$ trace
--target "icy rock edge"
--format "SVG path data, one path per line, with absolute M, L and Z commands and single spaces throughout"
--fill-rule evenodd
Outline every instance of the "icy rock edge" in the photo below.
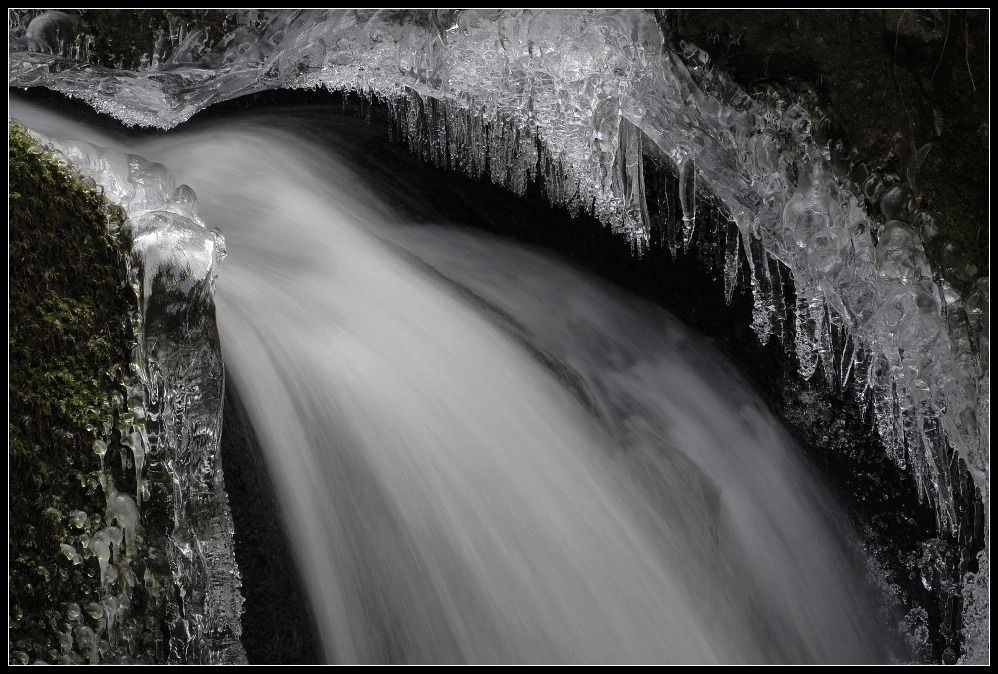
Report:
M 138 308 L 130 320 L 137 339 L 131 358 L 131 377 L 117 418 L 122 443 L 132 454 L 138 487 L 135 494 L 118 493 L 107 470 L 102 475 L 109 525 L 86 543 L 89 551 L 99 559 L 104 600 L 90 611 L 105 632 L 94 635 L 83 657 L 90 662 L 128 662 L 127 621 L 149 619 L 130 610 L 133 585 L 141 584 L 163 609 L 169 636 L 161 655 L 168 664 L 237 664 L 247 662 L 241 639 L 242 595 L 233 549 L 233 529 L 220 461 L 224 376 L 213 299 L 217 267 L 225 254 L 224 239 L 197 217 L 195 193 L 187 185 L 175 186 L 172 173 L 165 166 L 81 141 L 56 139 L 28 128 L 28 133 L 58 161 L 63 162 L 102 189 L 107 202 L 125 211 L 124 225 L 112 233 L 123 243 L 127 281 L 135 292 Z M 142 505 L 165 494 L 174 516 L 166 541 L 143 535 Z M 98 439 L 95 448 L 103 460 L 108 443 Z M 97 642 L 106 639 L 106 658 L 98 656 Z M 81 619 L 78 631 L 91 630 Z
M 953 473 L 968 470 L 989 513 L 989 283 L 940 232 L 940 215 L 920 208 L 917 164 L 904 176 L 879 176 L 851 163 L 848 148 L 828 134 L 827 116 L 813 94 L 776 87 L 749 94 L 711 64 L 706 54 L 690 44 L 668 45 L 653 13 L 639 10 L 318 10 L 234 11 L 233 30 L 215 45 L 206 44 L 204 30 L 184 26 L 158 37 L 147 67 L 137 72 L 93 67 L 68 57 L 85 58 L 86 44 L 48 36 L 38 16 L 11 43 L 8 80 L 12 86 L 45 86 L 84 100 L 127 124 L 171 128 L 214 102 L 275 88 L 323 88 L 356 93 L 388 102 L 401 137 L 423 158 L 523 193 L 529 181 L 539 179 L 553 204 L 589 212 L 630 240 L 637 255 L 648 245 L 653 228 L 662 228 L 671 248 L 688 245 L 708 210 L 724 214 L 734 235 L 724 237 L 728 297 L 740 281 L 749 283 L 755 300 L 753 328 L 764 343 L 775 334 L 797 358 L 801 377 L 823 376 L 831 390 L 850 391 L 870 412 L 887 452 L 915 481 L 921 498 L 933 505 L 940 530 L 956 534 L 962 525 Z M 660 195 L 650 210 L 646 182 L 649 167 L 660 167 L 678 183 L 678 204 Z M 966 580 L 970 589 L 987 585 L 989 534 L 979 574 Z M 987 608 L 966 623 L 986 625 Z M 939 270 L 929 265 L 929 257 L 942 260 Z

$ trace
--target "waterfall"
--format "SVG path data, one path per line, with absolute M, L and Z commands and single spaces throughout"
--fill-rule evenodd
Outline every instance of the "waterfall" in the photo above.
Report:
M 258 427 L 320 627 L 326 657 L 333 662 L 661 662 L 878 661 L 896 656 L 854 559 L 856 541 L 840 535 L 845 523 L 769 413 L 719 355 L 698 347 L 696 338 L 666 314 L 547 256 L 507 243 L 438 227 L 408 227 L 352 171 L 335 147 L 316 150 L 313 134 L 294 137 L 264 118 L 142 144 L 142 152 L 172 166 L 177 179 L 197 188 L 199 214 L 227 231 L 227 268 L 217 287 L 219 331 L 230 374 Z M 373 130 L 347 118 L 336 137 L 370 142 Z
M 195 165 L 178 149 L 150 145 L 200 197 L 200 215 L 246 257 L 227 261 L 218 296 L 223 351 L 270 452 L 337 447 L 297 467 L 272 458 L 306 577 L 326 594 L 317 604 L 327 656 L 339 660 L 552 660 L 790 661 L 867 660 L 893 655 L 868 641 L 879 630 L 829 616 L 862 613 L 859 596 L 817 597 L 812 607 L 834 606 L 823 619 L 790 598 L 823 563 L 834 578 L 851 563 L 821 506 L 794 490 L 779 505 L 756 503 L 757 460 L 694 454 L 705 435 L 763 436 L 758 452 L 783 443 L 736 384 L 725 384 L 728 402 L 696 414 L 741 421 L 729 430 L 682 428 L 682 408 L 650 373 L 715 366 L 664 364 L 663 346 L 600 331 L 603 320 L 630 326 L 625 334 L 670 333 L 673 328 L 620 315 L 595 320 L 533 275 L 562 278 L 560 288 L 585 286 L 579 297 L 601 292 L 543 259 L 464 235 L 392 225 L 397 216 L 351 176 L 299 148 L 310 169 L 284 164 L 282 174 L 214 179 L 224 168 L 211 162 L 241 148 L 225 165 L 276 164 L 299 139 L 246 126 L 187 147 L 187 155 L 214 148 Z M 976 325 L 987 302 L 986 280 L 966 293 L 933 281 L 914 226 L 925 217 L 899 193 L 849 181 L 812 130 L 822 112 L 806 97 L 791 104 L 778 89 L 762 99 L 748 97 L 692 47 L 671 48 L 650 16 L 637 12 L 407 13 L 329 11 L 240 15 L 231 39 L 212 50 L 196 49 L 190 32 L 166 67 L 126 74 L 80 66 L 55 53 L 11 52 L 11 84 L 50 86 L 129 123 L 173 127 L 213 101 L 277 87 L 327 87 L 387 100 L 398 137 L 427 161 L 489 179 L 519 194 L 539 180 L 551 202 L 594 215 L 628 239 L 636 255 L 647 251 L 656 226 L 687 247 L 711 211 L 730 221 L 724 260 L 729 289 L 746 278 L 756 300 L 752 325 L 761 340 L 789 334 L 804 378 L 820 371 L 834 390 L 849 390 L 870 408 L 887 454 L 912 475 L 944 533 L 964 530 L 956 471 L 968 470 L 987 509 L 988 487 L 986 336 Z M 781 563 L 765 570 L 787 531 L 820 530 L 834 554 L 788 549 Z M 868 187 L 895 218 L 875 235 L 861 196 Z M 554 617 L 592 613 L 591 625 L 614 626 L 603 640 Z M 656 638 L 648 625 L 668 625 L 678 614 L 684 642 Z M 780 485 L 801 483 L 806 468 L 766 469 Z M 489 428 L 517 429 L 500 444 L 520 454 L 491 452 Z M 639 579 L 606 598 L 611 568 Z M 653 182 L 678 183 L 678 199 L 646 191 Z M 323 507 L 317 495 L 338 481 L 348 483 Z M 778 521 L 790 509 L 812 518 L 807 525 Z M 251 193 L 216 195 L 242 182 L 259 186 Z M 835 651 L 820 643 L 827 630 L 840 630 Z M 566 326 L 582 322 L 593 331 L 582 340 Z M 337 264 L 341 276 L 323 279 L 320 270 Z M 842 587 L 860 588 L 862 580 L 843 575 Z M 449 357 L 456 379 L 439 379 Z M 389 306 L 390 321 L 365 309 Z M 596 559 L 593 569 L 578 569 L 577 558 Z M 712 547 L 700 539 L 703 529 L 716 532 Z M 783 303 L 789 277 L 796 305 Z M 603 301 L 623 307 L 633 300 L 617 296 Z M 789 448 L 774 463 L 797 462 Z M 729 603 L 736 617 L 717 623 Z M 593 365 L 593 352 L 613 363 Z

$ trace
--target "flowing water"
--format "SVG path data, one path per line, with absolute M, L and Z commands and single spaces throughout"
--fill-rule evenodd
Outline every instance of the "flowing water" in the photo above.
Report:
M 217 316 L 226 368 L 256 426 L 317 621 L 326 657 L 330 662 L 535 663 L 877 662 L 897 658 L 871 597 L 858 544 L 838 508 L 801 457 L 799 449 L 729 362 L 662 309 L 625 293 L 554 255 L 446 222 L 421 194 L 424 179 L 406 163 L 385 167 L 377 181 L 360 168 L 366 150 L 383 132 L 352 119 L 295 118 L 291 112 L 246 115 L 142 140 L 103 136 L 74 123 L 26 109 L 11 113 L 39 130 L 117 147 L 165 164 L 198 194 L 198 215 L 224 234 L 228 252 L 217 285 Z

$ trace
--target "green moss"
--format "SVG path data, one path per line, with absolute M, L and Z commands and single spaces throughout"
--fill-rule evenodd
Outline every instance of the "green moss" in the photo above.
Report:
M 108 206 L 98 194 L 83 187 L 71 173 L 47 157 L 18 125 L 9 126 L 9 518 L 10 644 L 18 659 L 50 659 L 59 652 L 56 625 L 65 615 L 64 603 L 96 600 L 100 574 L 94 557 L 75 565 L 60 549 L 60 544 L 77 542 L 81 531 L 69 523 L 70 511 L 81 510 L 91 515 L 87 531 L 99 525 L 106 503 L 97 479 L 101 458 L 93 451 L 94 440 L 110 431 L 115 396 L 122 393 L 120 382 L 133 342 L 127 318 L 132 304 L 122 280 L 119 255 L 108 229 Z

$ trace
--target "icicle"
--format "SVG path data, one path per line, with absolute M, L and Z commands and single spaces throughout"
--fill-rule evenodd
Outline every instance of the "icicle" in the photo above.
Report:
M 893 408 L 894 400 L 893 383 L 890 378 L 889 366 L 881 355 L 871 365 L 871 378 L 874 382 L 871 388 L 874 418 L 878 433 L 884 445 L 885 451 L 900 469 L 904 470 L 906 466 L 906 458 L 904 448 L 900 447 L 895 432 Z
M 836 389 L 836 373 L 837 369 L 834 364 L 835 354 L 835 349 L 832 342 L 832 325 L 829 313 L 829 307 L 822 297 L 812 302 L 812 310 L 816 315 L 815 320 L 816 330 L 815 339 L 819 346 L 818 352 L 821 360 L 825 376 L 826 384 L 831 392 Z
M 818 361 L 818 355 L 813 341 L 814 327 L 807 301 L 799 295 L 795 312 L 795 348 L 798 361 L 798 372 L 804 380 L 810 380 L 816 370 Z
M 517 133 L 518 144 L 518 181 L 514 192 L 519 195 L 526 194 L 528 183 L 539 177 L 541 154 L 538 150 L 539 143 L 535 132 L 529 127 L 521 133 Z M 559 169 L 564 170 L 563 164 L 559 161 Z M 554 204 L 561 205 L 565 201 L 559 200 Z
M 769 274 L 769 263 L 768 256 L 759 237 L 749 237 L 749 259 L 751 263 L 750 268 L 752 275 L 753 301 L 753 320 L 752 327 L 758 336 L 762 344 L 767 344 L 772 332 L 772 318 L 774 307 L 772 295 L 772 281 Z
M 954 506 L 954 483 L 949 460 L 955 458 L 944 444 L 937 414 L 926 400 L 922 405 L 922 414 L 918 415 L 921 444 L 924 448 L 925 460 L 929 470 L 928 483 L 932 485 L 930 492 L 938 520 L 937 524 L 940 529 L 956 534 L 958 519 Z
M 614 188 L 623 202 L 622 230 L 630 236 L 640 236 L 649 222 L 645 193 L 643 163 L 642 132 L 625 118 L 621 116 L 618 130 L 619 146 L 615 161 L 616 177 Z
M 859 402 L 861 411 L 865 414 L 869 405 L 871 389 L 874 383 L 871 373 L 876 359 L 872 357 L 867 349 L 857 343 L 854 350 L 853 369 L 853 390 Z
M 782 269 L 782 265 L 779 260 L 771 257 L 772 286 L 774 329 L 777 336 L 781 343 L 786 343 L 787 321 L 787 312 L 786 303 L 784 295 L 784 282 Z
M 485 120 L 481 115 L 470 112 L 472 121 L 471 127 L 469 147 L 471 148 L 472 164 L 472 176 L 477 179 L 481 179 L 484 175 L 488 165 L 488 160 L 486 152 L 488 145 L 488 125 Z
M 918 419 L 914 409 L 910 407 L 902 407 L 898 416 L 901 424 L 903 436 L 903 449 L 906 450 L 908 467 L 915 480 L 920 500 L 931 504 L 933 500 L 933 494 L 931 487 L 933 481 L 930 471 L 932 460 L 928 455 Z M 898 395 L 896 399 L 900 402 L 905 397 Z
M 726 239 L 728 215 L 726 211 L 712 202 L 709 209 L 709 219 L 711 226 L 711 236 L 708 245 L 710 256 L 710 271 L 714 274 L 719 272 L 723 274 L 726 250 Z
M 682 210 L 683 238 L 684 250 L 687 250 L 692 239 L 695 226 L 696 210 L 696 174 L 695 159 L 685 157 L 679 166 L 679 193 Z
M 855 377 L 854 372 L 857 368 L 857 351 L 854 339 L 843 328 L 843 341 L 840 358 L 840 363 L 838 375 L 839 385 L 842 390 L 846 390 L 851 378 L 855 381 Z
M 674 261 L 678 254 L 680 238 L 680 216 L 676 208 L 676 202 L 672 195 L 678 193 L 678 180 L 672 179 L 670 175 L 665 181 L 665 186 L 663 193 L 668 195 L 668 200 L 666 204 L 665 223 L 666 221 L 666 240 L 673 259 Z
M 448 108 L 441 102 L 437 99 L 433 99 L 434 116 L 435 124 L 435 141 L 434 145 L 435 153 L 434 162 L 437 167 L 447 167 L 449 162 L 448 157 L 449 120 L 448 115 Z
M 726 237 L 724 269 L 725 293 L 726 304 L 730 305 L 733 299 L 734 293 L 738 285 L 739 275 L 741 264 L 741 259 L 739 255 L 740 237 L 740 231 L 735 221 L 729 219 L 726 228 Z

